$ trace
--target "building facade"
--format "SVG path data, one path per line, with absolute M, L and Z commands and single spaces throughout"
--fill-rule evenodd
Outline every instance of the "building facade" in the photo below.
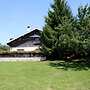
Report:
M 31 52 L 39 49 L 40 47 L 41 42 L 40 41 L 40 35 L 42 31 L 41 31 L 37 29 L 36 29 L 32 31 L 17 38 L 13 40 L 6 44 L 10 46 L 10 52 Z

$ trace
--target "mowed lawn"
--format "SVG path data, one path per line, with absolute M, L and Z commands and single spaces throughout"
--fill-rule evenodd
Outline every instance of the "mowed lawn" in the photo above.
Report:
M 55 67 L 54 62 L 46 61 L 48 62 L 0 62 L 0 90 L 90 90 L 90 70 L 88 69 L 81 68 L 83 69 L 81 69 L 76 67 L 72 67 L 68 68 L 68 65 L 67 67 L 68 69 L 65 69 L 63 65 L 60 64 L 59 67 L 57 64 Z M 77 70 L 74 69 L 77 68 Z

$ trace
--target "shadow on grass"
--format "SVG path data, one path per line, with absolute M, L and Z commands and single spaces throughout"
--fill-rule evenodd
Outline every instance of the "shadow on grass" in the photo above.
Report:
M 67 71 L 68 70 L 80 71 L 83 70 L 89 70 L 90 68 L 90 62 L 85 61 L 81 61 L 77 60 L 75 61 L 68 62 L 62 61 L 57 61 L 51 62 L 50 61 L 49 66 L 56 67 L 58 69 L 62 69 Z

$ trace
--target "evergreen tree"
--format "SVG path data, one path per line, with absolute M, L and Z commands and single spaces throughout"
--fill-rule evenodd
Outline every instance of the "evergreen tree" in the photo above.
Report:
M 45 19 L 46 24 L 45 25 L 43 29 L 43 32 L 41 36 L 42 46 L 42 50 L 43 52 L 47 57 L 58 59 L 64 56 L 65 52 L 70 51 L 71 46 L 69 45 L 70 39 L 71 37 L 72 39 L 73 34 L 72 29 L 73 31 L 73 24 L 72 22 L 73 18 L 70 8 L 65 0 L 54 0 L 54 2 L 51 6 L 51 8 L 48 13 L 48 15 Z
M 82 47 L 83 47 L 81 51 L 85 52 L 83 53 L 86 54 L 90 55 L 90 6 L 86 5 L 84 6 L 80 6 L 78 9 L 78 13 L 77 17 L 78 15 L 77 20 L 77 24 L 75 26 L 77 29 L 81 38 L 80 40 L 82 43 L 81 42 Z
M 80 57 L 90 55 L 90 6 L 87 5 L 79 7 L 78 9 L 78 13 L 76 17 L 73 17 L 72 13 L 70 9 L 70 8 L 65 0 L 54 0 L 54 2 L 51 6 L 51 8 L 48 12 L 48 16 L 45 19 L 45 27 L 44 25 L 42 36 L 41 34 L 42 47 L 41 49 L 43 53 L 48 57 L 46 58 L 58 59 L 63 58 L 67 58 L 78 57 L 78 56 Z

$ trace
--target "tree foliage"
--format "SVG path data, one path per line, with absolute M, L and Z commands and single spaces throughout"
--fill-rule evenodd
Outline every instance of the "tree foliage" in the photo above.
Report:
M 79 7 L 78 10 L 78 15 L 75 17 L 73 16 L 70 8 L 65 0 L 54 0 L 54 2 L 51 6 L 51 8 L 48 12 L 48 16 L 46 17 L 45 18 L 45 25 L 43 29 L 43 32 L 41 36 L 42 48 L 41 47 L 42 52 L 46 55 L 47 58 L 57 59 L 64 58 L 70 58 L 80 56 L 84 56 L 90 54 L 90 7 L 88 5 Z
M 75 26 L 77 29 L 81 38 L 82 46 L 83 46 L 84 54 L 88 54 L 89 56 L 90 52 L 90 6 L 86 5 L 84 6 L 80 6 L 78 9 L 77 22 L 76 26 Z
M 0 44 L 0 53 L 4 52 L 9 51 L 9 47 L 5 45 Z

